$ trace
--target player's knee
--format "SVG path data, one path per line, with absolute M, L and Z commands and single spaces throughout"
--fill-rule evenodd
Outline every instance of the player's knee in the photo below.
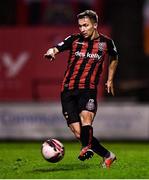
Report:
M 82 125 L 92 125 L 92 124 L 94 117 L 94 113 L 92 112 L 86 111 L 82 111 L 80 114 L 81 121 Z

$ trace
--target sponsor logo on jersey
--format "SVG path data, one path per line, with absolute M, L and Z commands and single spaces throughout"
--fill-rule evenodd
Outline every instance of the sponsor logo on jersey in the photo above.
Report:
M 75 56 L 77 56 L 81 58 L 89 58 L 93 59 L 100 60 L 101 57 L 102 56 L 96 53 L 90 53 L 88 52 L 86 53 L 78 51 L 76 53 L 75 51 Z

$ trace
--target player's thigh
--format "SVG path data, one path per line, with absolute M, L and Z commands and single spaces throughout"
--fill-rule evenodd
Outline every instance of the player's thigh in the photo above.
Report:
M 69 127 L 69 124 L 77 122 L 80 122 L 80 119 L 78 109 L 78 105 L 76 100 L 72 94 L 72 92 L 68 91 L 67 92 L 63 92 L 61 93 L 61 97 L 62 111 L 65 118 L 67 122 L 67 123 Z
M 79 110 L 80 112 L 84 111 L 88 111 L 93 113 L 96 114 L 97 108 L 97 92 L 96 90 L 88 89 L 90 90 L 85 90 L 80 93 L 79 106 Z
M 84 111 L 81 111 L 80 116 L 82 126 L 88 125 L 92 125 L 93 120 L 95 116 L 95 114 L 96 113 L 92 112 L 86 110 L 82 110 Z

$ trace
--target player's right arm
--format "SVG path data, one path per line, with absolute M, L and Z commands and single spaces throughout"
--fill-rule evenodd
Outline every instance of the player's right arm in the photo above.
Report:
M 68 37 L 64 39 L 65 40 L 61 42 L 54 47 L 49 49 L 44 55 L 44 57 L 50 60 L 51 61 L 55 59 L 55 55 L 60 52 L 62 52 L 66 50 L 70 50 L 72 46 L 72 43 L 75 37 L 76 39 L 76 36 L 74 35 L 70 35 L 72 36 L 68 36 Z
M 60 51 L 55 47 L 53 48 L 48 49 L 48 50 L 44 55 L 44 57 L 50 60 L 51 61 L 55 59 L 55 55 Z

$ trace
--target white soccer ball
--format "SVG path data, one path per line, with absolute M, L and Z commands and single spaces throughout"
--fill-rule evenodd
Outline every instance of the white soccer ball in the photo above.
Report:
M 43 158 L 49 162 L 55 163 L 58 162 L 63 159 L 65 151 L 64 148 L 64 146 L 59 140 L 55 139 L 50 139 L 46 140 L 42 145 L 41 150 L 42 156 L 45 157 Z

